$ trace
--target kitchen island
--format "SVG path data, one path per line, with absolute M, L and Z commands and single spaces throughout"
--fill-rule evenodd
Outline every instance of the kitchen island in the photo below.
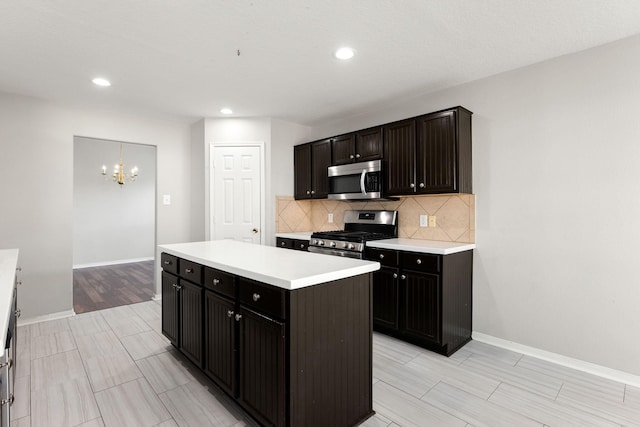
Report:
M 285 251 L 274 247 L 225 240 L 167 245 L 161 245 L 163 333 L 173 344 L 258 421 L 264 425 L 289 426 L 354 426 L 372 415 L 372 312 L 371 274 L 380 268 L 380 263 L 295 251 Z

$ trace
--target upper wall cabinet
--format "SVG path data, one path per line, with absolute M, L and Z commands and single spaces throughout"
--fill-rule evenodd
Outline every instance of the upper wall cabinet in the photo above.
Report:
M 327 170 L 331 163 L 331 140 L 325 140 L 299 145 L 294 147 L 294 199 L 326 198 L 328 194 L 328 179 Z
M 374 160 L 382 158 L 383 139 L 382 138 L 382 127 L 376 127 L 332 138 L 331 137 L 332 157 L 332 165 L 337 165 L 355 162 Z
M 387 196 L 399 195 L 449 193 L 472 193 L 471 130 L 471 112 L 461 107 L 451 109 L 425 115 L 384 126 L 384 134 L 385 170 L 387 178 Z

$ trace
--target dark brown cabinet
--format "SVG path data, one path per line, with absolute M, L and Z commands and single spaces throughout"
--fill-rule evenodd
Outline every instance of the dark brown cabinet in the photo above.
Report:
M 281 248 L 299 250 L 304 251 L 308 251 L 309 242 L 308 240 L 294 239 L 289 238 L 277 237 L 276 240 L 276 246 Z
M 382 136 L 382 127 L 376 127 L 332 138 L 331 137 L 332 157 L 332 165 L 337 165 L 355 162 L 375 160 L 382 158 L 383 141 Z
M 197 365 L 201 367 L 203 354 L 202 317 L 203 287 L 181 279 L 179 282 L 179 292 L 180 333 L 179 346 L 183 353 Z
M 385 169 L 387 176 L 387 195 L 397 195 L 448 193 L 472 193 L 471 130 L 471 112 L 461 107 L 457 107 L 452 109 L 436 112 L 384 126 Z
M 236 309 L 234 301 L 210 291 L 205 291 L 205 348 L 204 371 L 222 388 L 231 395 L 235 397 L 237 389 L 236 366 L 237 339 L 235 313 Z
M 373 320 L 374 330 L 388 334 L 431 350 L 449 356 L 471 339 L 472 291 L 472 250 L 446 255 L 439 255 L 372 248 L 367 248 L 366 255 L 368 259 L 379 261 L 384 266 L 373 276 Z
M 163 270 L 162 275 L 162 332 L 171 342 L 174 346 L 178 347 L 179 323 L 179 302 L 177 286 L 178 286 L 178 277 L 164 271 Z
M 319 199 L 328 197 L 328 180 L 327 169 L 331 163 L 331 149 L 330 140 L 325 140 L 299 145 L 294 147 L 294 199 Z

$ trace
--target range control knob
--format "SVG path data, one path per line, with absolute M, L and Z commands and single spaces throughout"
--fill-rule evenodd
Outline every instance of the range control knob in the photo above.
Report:
M 322 240 L 318 240 L 318 245 L 320 246 L 324 246 L 325 244 L 326 243 Z
M 351 242 L 348 246 L 349 249 L 354 249 L 355 247 L 356 246 L 352 243 Z
M 330 247 L 336 247 L 336 243 L 333 241 L 330 242 Z

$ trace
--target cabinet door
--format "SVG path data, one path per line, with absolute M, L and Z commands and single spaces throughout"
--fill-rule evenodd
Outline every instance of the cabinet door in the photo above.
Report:
M 245 409 L 253 415 L 261 424 L 266 425 L 285 426 L 286 395 L 285 382 L 285 325 L 256 313 L 241 306 L 239 324 L 240 353 L 239 364 L 240 377 L 239 398 Z
M 387 195 L 413 194 L 415 191 L 415 158 L 416 154 L 415 149 L 416 123 L 414 119 L 411 119 L 384 126 L 384 139 L 385 169 L 387 185 Z
M 327 198 L 328 194 L 328 168 L 331 164 L 331 146 L 329 140 L 312 143 L 311 148 L 311 159 L 312 163 L 311 170 L 312 175 L 311 198 Z
M 356 133 L 355 144 L 355 153 L 356 161 L 368 161 L 382 158 L 383 142 L 382 126 L 374 128 L 363 130 Z
M 311 144 L 302 144 L 294 147 L 294 198 L 297 199 L 311 198 Z
M 417 192 L 422 193 L 445 193 L 458 191 L 457 180 L 457 171 L 458 165 L 456 147 L 456 129 L 455 122 L 456 118 L 455 111 L 447 111 L 427 115 L 417 118 L 416 170 Z
M 180 348 L 184 354 L 200 367 L 202 363 L 203 343 L 203 330 L 202 326 L 203 322 L 202 310 L 203 298 L 203 288 L 184 280 L 180 280 L 179 286 L 180 298 Z
M 234 302 L 226 298 L 217 295 L 209 291 L 205 291 L 205 343 L 204 370 L 218 385 L 231 395 L 235 397 L 237 388 L 236 371 L 236 327 Z
M 179 301 L 177 288 L 178 284 L 178 277 L 163 271 L 162 276 L 162 332 L 171 342 L 174 346 L 178 347 L 179 323 L 179 314 L 178 316 Z
M 355 140 L 355 134 L 348 134 L 332 138 L 331 139 L 331 145 L 332 159 L 331 164 L 334 165 L 345 164 L 353 162 L 356 160 Z
M 384 328 L 385 330 L 390 329 L 397 331 L 399 324 L 398 312 L 399 296 L 399 280 L 397 268 L 383 267 L 373 274 L 373 321 L 375 326 Z
M 440 338 L 440 305 L 439 276 L 434 274 L 422 273 L 404 270 L 401 273 L 401 284 L 404 288 L 403 297 L 403 333 L 421 339 L 425 339 L 431 341 L 439 342 Z

